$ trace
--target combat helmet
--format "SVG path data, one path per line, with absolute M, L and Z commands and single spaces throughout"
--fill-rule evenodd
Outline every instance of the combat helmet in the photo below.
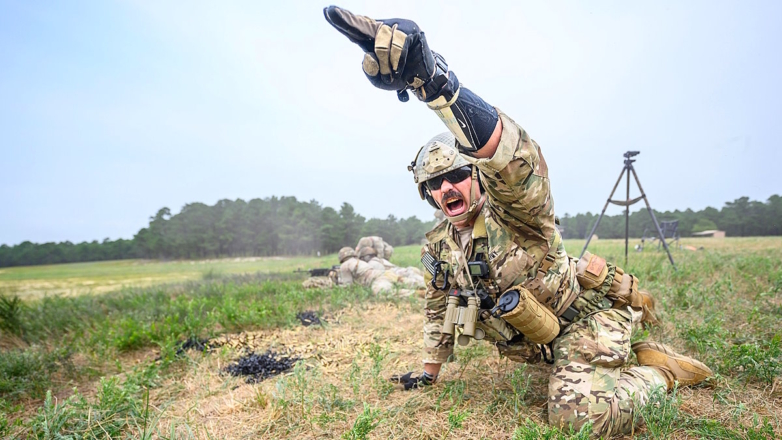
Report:
M 363 259 L 368 256 L 370 260 L 373 257 L 377 256 L 377 251 L 372 247 L 363 247 L 359 250 L 358 254 L 358 258 L 361 260 L 368 261 Z
M 347 259 L 356 257 L 356 253 L 354 249 L 350 247 L 344 247 L 339 250 L 338 256 L 340 263 L 344 263 Z
M 408 166 L 408 170 L 413 172 L 414 180 L 418 187 L 419 196 L 436 209 L 441 209 L 430 193 L 429 189 L 425 186 L 425 182 L 436 177 L 465 166 L 471 166 L 473 170 L 472 177 L 473 183 L 467 211 L 455 217 L 446 217 L 455 222 L 461 221 L 474 215 L 477 207 L 480 203 L 481 193 L 477 167 L 475 167 L 458 151 L 456 137 L 450 132 L 444 132 L 430 139 L 424 146 L 420 148 L 413 162 Z

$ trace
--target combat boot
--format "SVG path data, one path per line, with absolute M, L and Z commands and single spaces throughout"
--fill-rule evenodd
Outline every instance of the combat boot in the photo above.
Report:
M 638 291 L 642 299 L 642 304 L 643 313 L 641 319 L 641 324 L 658 325 L 659 321 L 655 307 L 656 303 L 654 299 L 650 293 L 646 291 Z
M 713 376 L 713 372 L 703 363 L 689 357 L 679 354 L 662 344 L 646 341 L 632 344 L 632 349 L 635 353 L 640 365 L 653 367 L 662 374 L 666 381 L 668 390 L 673 389 L 675 381 L 678 381 L 680 385 L 694 385 L 700 383 L 706 379 Z

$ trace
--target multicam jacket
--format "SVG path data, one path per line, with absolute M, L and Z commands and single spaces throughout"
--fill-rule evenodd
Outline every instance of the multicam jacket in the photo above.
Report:
M 556 314 L 569 305 L 578 293 L 578 284 L 575 277 L 575 262 L 570 262 L 555 224 L 554 205 L 551 195 L 547 166 L 539 147 L 520 126 L 503 113 L 499 112 L 503 127 L 499 145 L 493 157 L 484 159 L 465 158 L 477 167 L 487 198 L 473 228 L 472 239 L 464 251 L 459 245 L 458 232 L 449 222 L 442 222 L 427 234 L 428 244 L 424 247 L 435 259 L 448 263 L 452 277 L 451 288 L 471 289 L 477 281 L 495 299 L 515 285 L 523 285 L 535 295 L 537 299 Z M 446 292 L 434 288 L 430 282 L 431 276 L 427 272 L 423 362 L 428 363 L 444 363 L 453 352 L 453 340 L 440 334 L 446 306 Z M 471 278 L 465 268 L 468 261 L 484 260 L 489 266 L 489 275 L 484 279 Z M 491 332 L 487 330 L 486 340 L 497 343 Z
M 374 280 L 383 275 L 385 269 L 375 267 L 353 256 L 342 263 L 338 271 L 338 284 L 343 285 L 349 285 L 355 283 L 365 286 L 370 286 Z

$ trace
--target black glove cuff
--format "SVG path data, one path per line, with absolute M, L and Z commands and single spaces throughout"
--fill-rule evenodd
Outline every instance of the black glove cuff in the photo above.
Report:
M 422 385 L 430 385 L 434 383 L 437 377 L 438 376 L 432 375 L 424 371 L 420 377 L 419 380 L 420 381 Z
M 446 96 L 446 99 L 450 100 L 458 89 L 459 83 L 453 72 L 449 73 L 447 64 L 442 56 L 434 52 L 431 53 L 434 55 L 435 66 L 434 73 L 431 79 L 427 81 L 424 85 L 415 90 L 417 97 L 424 102 L 430 102 L 441 96 Z

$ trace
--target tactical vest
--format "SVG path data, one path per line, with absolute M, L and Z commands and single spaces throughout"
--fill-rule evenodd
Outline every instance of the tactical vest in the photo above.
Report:
M 453 226 L 447 222 L 443 222 L 426 235 L 430 242 L 429 249 L 435 259 L 445 263 L 436 281 L 436 285 L 443 286 L 447 276 L 448 283 L 457 285 L 462 288 L 469 289 L 480 287 L 496 298 L 511 286 L 522 285 L 533 293 L 540 303 L 552 310 L 558 286 L 546 286 L 544 276 L 554 263 L 557 250 L 561 242 L 561 237 L 557 232 L 552 245 L 545 244 L 547 252 L 539 264 L 534 257 L 511 239 L 510 234 L 494 234 L 500 238 L 498 243 L 490 242 L 491 235 L 487 227 L 487 208 L 484 207 L 477 217 L 472 232 L 472 239 L 465 252 L 461 248 L 456 241 Z M 484 276 L 469 276 L 465 267 L 471 262 L 484 262 L 488 268 L 488 274 Z

